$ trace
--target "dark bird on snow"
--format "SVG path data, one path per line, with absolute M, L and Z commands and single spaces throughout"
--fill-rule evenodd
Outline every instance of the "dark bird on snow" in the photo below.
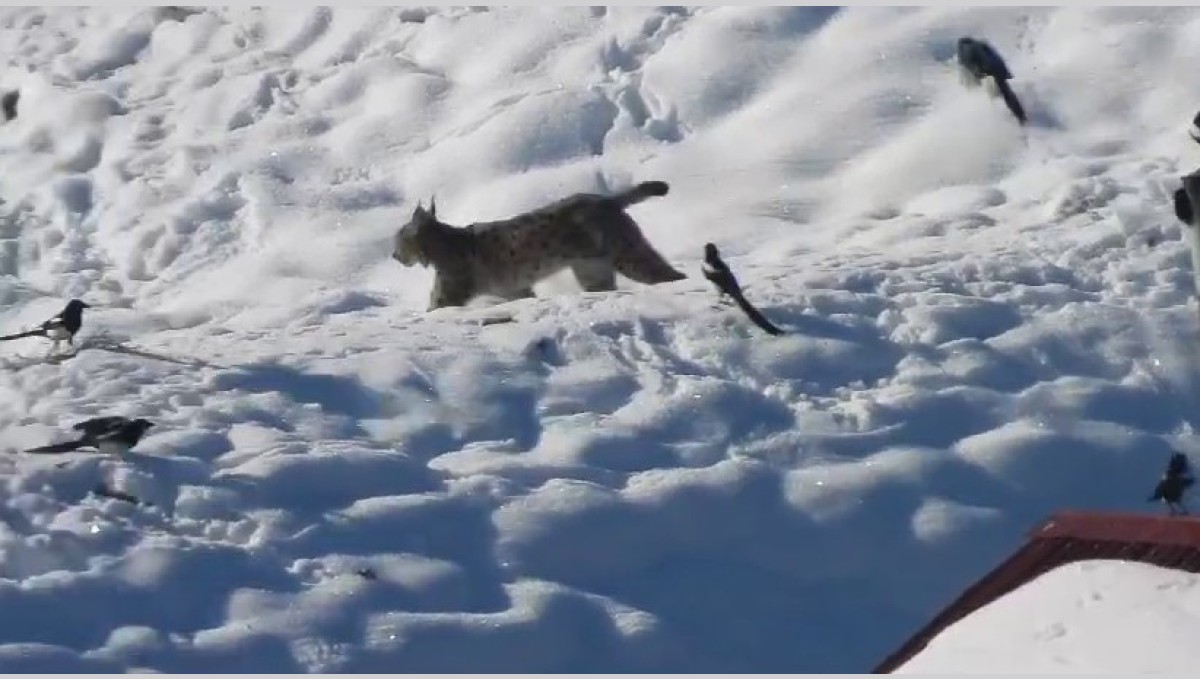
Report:
M 1194 199 L 1200 199 L 1200 169 L 1180 178 L 1182 186 L 1173 193 L 1174 208 L 1175 214 L 1179 220 L 1189 227 L 1194 227 L 1195 212 Z
M 33 336 L 41 336 L 49 338 L 54 342 L 49 353 L 56 352 L 61 342 L 65 340 L 69 345 L 73 346 L 73 338 L 82 326 L 82 313 L 84 308 L 91 308 L 89 305 L 77 299 L 71 299 L 60 313 L 40 325 L 34 329 L 20 333 L 0 337 L 0 342 Z
M 985 78 L 990 77 L 1009 110 L 1020 124 L 1024 125 L 1028 120 L 1022 105 L 1008 83 L 1012 75 L 1003 59 L 995 49 L 987 42 L 969 37 L 961 37 L 957 44 L 957 54 L 959 65 L 969 77 L 969 82 L 975 85 L 980 84 Z
M 1167 505 L 1169 515 L 1188 514 L 1186 506 L 1183 501 L 1183 493 L 1194 484 L 1195 479 L 1191 472 L 1188 458 L 1182 453 L 1176 452 L 1171 456 L 1164 474 L 1147 501 L 1160 501 Z
M 771 335 L 780 335 L 784 332 L 774 325 L 767 319 L 745 298 L 739 283 L 730 269 L 720 256 L 717 247 L 712 243 L 707 243 L 704 247 L 705 254 L 702 269 L 703 276 L 714 284 L 722 295 L 730 297 L 755 324 Z
M 24 452 L 33 453 L 61 453 L 70 452 L 87 447 L 95 448 L 100 454 L 117 455 L 126 453 L 137 444 L 149 429 L 154 426 L 150 421 L 140 418 L 131 420 L 121 416 L 102 416 L 74 424 L 72 429 L 81 433 L 80 439 L 30 449 Z
M 1178 219 L 1186 225 L 1191 226 L 1194 218 L 1194 212 L 1185 188 L 1178 188 L 1173 195 L 1175 213 Z
M 17 117 L 17 106 L 20 94 L 18 90 L 14 90 L 4 94 L 0 99 L 0 109 L 3 113 L 4 121 L 11 121 Z

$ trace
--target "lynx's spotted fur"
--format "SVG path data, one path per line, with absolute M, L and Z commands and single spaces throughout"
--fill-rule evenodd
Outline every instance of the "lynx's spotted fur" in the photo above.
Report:
M 477 296 L 488 294 L 510 299 L 533 297 L 533 284 L 568 267 L 586 292 L 615 290 L 615 273 L 648 285 L 684 279 L 685 275 L 675 269 L 648 243 L 636 222 L 624 212 L 627 207 L 651 197 L 667 195 L 669 186 L 663 181 L 648 181 L 624 192 L 610 196 L 578 193 L 533 211 L 499 221 L 475 223 L 461 228 L 442 223 L 436 217 L 436 206 L 416 208 L 410 221 L 396 232 L 393 258 L 404 266 L 425 265 L 436 269 L 429 310 L 450 306 L 462 306 Z

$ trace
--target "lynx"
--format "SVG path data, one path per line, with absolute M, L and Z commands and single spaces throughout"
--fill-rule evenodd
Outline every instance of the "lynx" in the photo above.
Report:
M 538 209 L 502 220 L 457 227 L 438 221 L 434 203 L 427 209 L 418 204 L 410 220 L 396 232 L 393 258 L 404 266 L 423 265 L 433 267 L 436 273 L 428 310 L 463 305 L 484 294 L 510 299 L 534 297 L 533 284 L 569 267 L 582 289 L 590 292 L 615 290 L 617 273 L 640 283 L 655 284 L 685 279 L 685 275 L 671 266 L 647 241 L 636 222 L 624 212 L 628 207 L 649 198 L 666 195 L 670 187 L 663 181 L 648 181 L 615 195 L 577 193 Z

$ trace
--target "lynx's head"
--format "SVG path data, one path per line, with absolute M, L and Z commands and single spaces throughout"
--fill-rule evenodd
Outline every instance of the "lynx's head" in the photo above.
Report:
M 393 258 L 404 266 L 412 266 L 417 264 L 426 265 L 430 263 L 430 245 L 437 246 L 432 241 L 437 238 L 440 225 L 436 217 L 436 206 L 431 200 L 431 207 L 427 210 L 419 203 L 415 209 L 408 223 L 404 224 L 395 234 Z

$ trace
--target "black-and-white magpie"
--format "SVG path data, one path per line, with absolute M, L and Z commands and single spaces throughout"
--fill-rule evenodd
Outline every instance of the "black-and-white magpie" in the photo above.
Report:
M 31 453 L 62 453 L 74 451 L 86 447 L 94 447 L 100 454 L 119 455 L 127 452 L 138 443 L 153 423 L 143 418 L 131 419 L 120 416 L 102 416 L 74 424 L 71 429 L 83 433 L 78 440 L 66 442 L 30 449 L 25 451 Z
M 1027 122 L 1027 117 L 1022 105 L 1008 83 L 1012 75 L 1003 59 L 993 47 L 985 41 L 969 37 L 961 37 L 957 44 L 957 55 L 960 66 L 968 73 L 976 84 L 988 77 L 992 78 L 996 87 L 1013 116 L 1023 125 Z
M 1164 474 L 1147 501 L 1160 501 L 1166 503 L 1169 515 L 1188 514 L 1188 510 L 1183 502 L 1183 493 L 1194 484 L 1195 479 L 1191 471 L 1188 459 L 1183 453 L 1176 452 L 1171 456 Z
M 0 342 L 33 336 L 45 336 L 53 341 L 50 353 L 57 351 L 61 342 L 65 340 L 68 344 L 73 346 L 73 338 L 82 326 L 82 311 L 91 306 L 77 299 L 71 299 L 61 312 L 34 329 L 20 333 L 0 337 Z
M 745 297 L 739 283 L 726 263 L 721 259 L 717 247 L 712 243 L 706 243 L 704 247 L 704 261 L 702 265 L 702 273 L 706 279 L 713 283 L 721 294 L 729 296 L 755 324 L 771 335 L 780 335 L 784 332 L 766 319 Z

